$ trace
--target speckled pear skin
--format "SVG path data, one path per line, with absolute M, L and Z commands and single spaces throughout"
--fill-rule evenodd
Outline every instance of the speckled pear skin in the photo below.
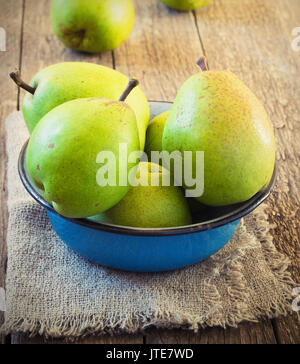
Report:
M 176 10 L 185 11 L 195 10 L 208 4 L 212 1 L 210 0 L 162 0 L 160 1 L 169 7 L 176 9 Z
M 132 0 L 52 0 L 51 9 L 51 21 L 54 32 L 64 45 L 74 50 L 91 53 L 99 53 L 115 49 L 121 45 L 128 37 L 133 29 L 135 13 L 133 2 Z
M 35 127 L 41 119 L 45 115 L 54 108 L 68 101 L 80 98 L 103 97 L 113 100 L 118 100 L 123 92 L 129 81 L 128 77 L 119 72 L 107 67 L 90 63 L 80 62 L 67 62 L 53 65 L 44 69 L 35 76 L 31 82 L 31 86 L 37 87 L 34 95 L 26 93 L 23 103 L 23 113 L 29 131 L 32 132 Z M 135 111 L 139 130 L 141 148 L 143 151 L 145 140 L 145 136 L 149 121 L 150 115 L 149 104 L 144 94 L 138 86 L 131 93 L 125 101 Z
M 162 140 L 164 129 L 167 119 L 170 114 L 170 109 L 154 118 L 149 124 L 146 135 L 145 152 L 148 156 L 148 160 L 151 161 L 151 153 L 152 151 L 156 151 L 161 152 L 162 150 Z
M 205 151 L 205 181 L 204 194 L 197 199 L 202 203 L 213 206 L 219 206 L 233 204 L 245 201 L 249 199 L 270 182 L 274 170 L 275 160 L 275 138 L 272 124 L 262 104 L 248 87 L 231 72 L 206 71 L 195 75 L 188 80 L 179 91 L 170 115 L 166 124 L 163 137 L 163 149 L 171 152 L 175 150 L 194 152 L 194 161 L 196 151 Z
M 153 163 L 141 162 L 139 168 L 137 177 L 146 182 L 149 186 L 139 186 L 133 187 L 124 198 L 116 206 L 102 214 L 91 218 L 93 220 L 97 222 L 108 223 L 116 225 L 145 228 L 163 228 L 190 225 L 192 220 L 187 201 L 184 196 L 183 192 L 180 188 L 173 186 L 166 187 L 162 186 L 162 176 L 169 173 L 165 168 Z M 159 187 L 151 186 L 151 174 L 159 174 Z
M 117 204 L 126 194 L 130 188 L 129 182 L 126 186 L 119 186 L 119 143 L 127 143 L 128 149 L 128 155 L 132 152 L 139 150 L 139 140 L 135 114 L 131 108 L 124 103 L 98 98 L 79 99 L 68 102 L 55 108 L 44 117 L 35 129 L 31 137 L 26 154 L 26 163 L 29 174 L 34 182 L 43 192 L 44 197 L 61 215 L 72 218 L 83 218 L 100 213 Z M 102 151 L 110 151 L 114 153 L 117 163 L 116 186 L 109 186 L 101 187 L 97 182 L 97 172 L 105 164 L 97 163 L 97 156 Z M 129 172 L 137 164 L 127 164 Z

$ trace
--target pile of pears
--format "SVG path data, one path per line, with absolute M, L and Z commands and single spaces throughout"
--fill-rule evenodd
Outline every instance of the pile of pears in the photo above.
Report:
M 161 228 L 191 225 L 193 221 L 191 210 L 205 211 L 202 206 L 224 206 L 244 202 L 268 185 L 272 177 L 275 164 L 275 140 L 272 124 L 263 106 L 253 93 L 230 71 L 209 71 L 204 57 L 198 63 L 202 71 L 188 79 L 179 91 L 171 110 L 159 115 L 149 123 L 150 114 L 148 101 L 135 79 L 131 79 L 111 68 L 83 62 L 61 63 L 46 68 L 37 74 L 28 86 L 17 73 L 10 74 L 14 81 L 27 92 L 23 102 L 23 115 L 31 136 L 26 153 L 26 166 L 33 183 L 39 188 L 44 198 L 60 214 L 69 218 L 88 218 L 97 222 L 141 228 Z M 182 188 L 173 182 L 170 187 L 163 184 L 164 176 L 172 176 L 173 170 L 151 162 L 152 152 L 158 152 L 191 151 L 194 155 L 198 151 L 203 151 L 205 156 L 204 171 L 204 193 L 191 202 L 186 196 L 183 174 Z M 97 173 L 105 161 L 98 162 L 97 157 L 100 151 L 109 151 L 116 156 L 117 176 L 115 185 L 100 185 L 97 180 Z M 122 158 L 119 154 L 120 144 L 126 144 L 128 153 L 145 151 L 150 158 L 142 163 L 139 158 L 121 163 Z M 127 178 L 127 183 L 120 183 L 119 165 Z M 129 171 L 134 171 L 135 184 L 129 183 Z M 158 182 L 154 187 L 150 182 L 154 176 Z

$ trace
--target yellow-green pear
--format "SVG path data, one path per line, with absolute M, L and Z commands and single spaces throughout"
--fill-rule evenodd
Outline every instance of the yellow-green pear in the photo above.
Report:
M 141 162 L 136 177 L 135 185 L 119 203 L 111 209 L 100 215 L 91 218 L 93 221 L 131 227 L 150 228 L 163 228 L 190 225 L 192 220 L 187 201 L 184 196 L 183 192 L 179 187 L 173 186 L 163 186 L 163 176 L 168 176 L 169 172 L 165 168 L 153 163 Z M 152 185 L 153 180 L 157 181 L 156 186 Z
M 163 3 L 169 7 L 172 8 L 177 9 L 175 10 L 186 11 L 195 10 L 208 4 L 212 1 L 210 0 L 159 0 Z
M 134 24 L 134 18 L 135 12 L 132 0 L 52 0 L 51 11 L 51 20 L 54 32 L 61 41 L 68 47 L 74 50 L 92 53 L 99 53 L 112 50 L 118 47 L 127 39 L 131 32 Z
M 51 110 L 40 122 L 32 134 L 26 153 L 26 163 L 29 174 L 36 186 L 41 189 L 45 200 L 52 204 L 56 211 L 62 215 L 71 218 L 85 218 L 103 212 L 117 204 L 127 193 L 130 189 L 129 174 L 132 169 L 136 173 L 139 162 L 129 163 L 128 158 L 124 159 L 124 146 L 128 155 L 139 150 L 139 139 L 135 113 L 124 101 L 130 91 L 136 85 L 136 81 L 132 80 L 118 102 L 101 98 L 76 99 L 65 103 Z
M 148 156 L 148 160 L 151 161 L 151 152 L 161 152 L 162 150 L 162 140 L 165 124 L 170 113 L 170 109 L 154 118 L 149 124 L 146 135 L 145 152 Z
M 269 184 L 273 174 L 275 163 L 275 138 L 272 124 L 263 105 L 248 87 L 234 74 L 228 71 L 209 71 L 205 59 L 201 58 L 199 62 L 202 72 L 191 77 L 182 87 L 179 91 L 165 126 L 163 138 L 163 149 L 170 153 L 179 150 L 182 154 L 186 151 L 191 151 L 193 156 L 192 173 L 196 173 L 196 152 L 204 152 L 204 192 L 202 196 L 197 196 L 198 201 L 206 205 L 217 206 L 228 205 L 243 202 L 253 197 L 256 193 Z M 184 186 L 186 173 L 184 173 L 183 184 Z
M 18 73 L 11 73 L 11 76 L 18 86 L 24 88 L 27 92 L 24 98 L 22 110 L 28 128 L 31 133 L 40 120 L 49 112 L 56 107 L 68 101 L 83 98 L 103 97 L 113 100 L 117 100 L 127 85 L 129 78 L 121 73 L 108 67 L 84 62 L 66 62 L 56 64 L 48 67 L 39 72 L 33 79 L 29 85 L 23 81 Z M 134 110 L 137 120 L 139 132 L 141 149 L 144 149 L 146 131 L 148 126 L 150 115 L 149 105 L 146 97 L 139 87 L 136 87 L 125 101 Z

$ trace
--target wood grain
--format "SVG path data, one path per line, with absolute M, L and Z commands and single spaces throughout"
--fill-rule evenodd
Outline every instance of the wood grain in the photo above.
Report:
M 108 335 L 96 337 L 98 336 L 89 337 L 76 341 L 67 341 L 63 339 L 50 339 L 46 340 L 42 337 L 37 337 L 29 339 L 26 335 L 14 335 L 12 339 L 12 344 L 19 345 L 25 344 L 32 345 L 39 345 L 43 344 L 50 345 L 63 345 L 67 343 L 71 344 L 84 345 L 105 344 L 109 345 L 116 344 L 143 344 L 143 335 L 130 335 L 110 336 Z
M 149 100 L 169 101 L 173 101 L 179 88 L 187 78 L 198 70 L 195 64 L 195 60 L 201 56 L 203 52 L 199 39 L 194 17 L 192 13 L 181 13 L 169 9 L 156 0 L 151 0 L 143 1 L 135 0 L 136 16 L 135 27 L 131 36 L 120 48 L 115 51 L 115 60 L 116 68 L 122 72 L 133 75 L 140 80 L 141 85 Z
M 205 330 L 201 330 L 197 335 L 192 332 L 180 330 L 152 330 L 146 334 L 146 340 L 147 344 L 175 344 L 173 345 L 182 344 L 276 344 L 276 340 L 271 322 L 270 321 L 257 324 L 249 323 L 244 323 L 239 326 L 239 328 L 229 328 L 225 330 L 221 328 L 209 328 Z
M 5 120 L 8 114 L 16 109 L 18 104 L 18 92 L 16 88 L 10 80 L 8 74 L 10 70 L 14 70 L 15 67 L 19 65 L 20 57 L 22 24 L 23 0 L 16 0 L 13 8 L 10 2 L 5 1 L 1 1 L 0 22 L 0 26 L 6 30 L 6 52 L 0 52 L 0 101 L 1 99 L 0 108 L 0 287 L 5 287 L 6 257 L 7 257 L 6 238 L 8 215 L 7 207 L 6 203 L 7 199 L 6 172 L 6 162 L 5 141 L 6 137 L 5 126 Z M 0 312 L 0 327 L 3 322 L 4 317 L 2 312 Z M 0 337 L 0 341 L 5 341 L 5 339 Z
M 274 333 L 275 333 L 278 344 L 299 344 L 300 342 L 300 328 L 299 319 L 295 314 L 293 317 L 279 318 L 273 321 Z

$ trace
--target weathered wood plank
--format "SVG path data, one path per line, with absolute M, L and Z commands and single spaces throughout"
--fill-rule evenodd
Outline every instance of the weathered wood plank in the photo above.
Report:
M 22 20 L 23 6 L 23 0 L 16 0 L 12 8 L 11 3 L 5 0 L 0 0 L 0 26 L 6 31 L 6 52 L 0 52 L 0 113 L 0 287 L 5 287 L 5 278 L 7 254 L 6 243 L 6 238 L 8 214 L 6 200 L 7 202 L 6 167 L 6 161 L 7 163 L 5 148 L 6 131 L 5 130 L 5 119 L 11 112 L 17 109 L 18 92 L 16 88 L 9 79 L 9 71 L 19 65 Z M 2 325 L 4 317 L 2 312 L 0 312 L 0 326 Z M 5 342 L 5 338 L 0 338 L 0 342 Z
M 178 89 L 189 76 L 197 71 L 195 64 L 195 60 L 203 53 L 193 15 L 192 13 L 180 13 L 169 9 L 156 0 L 151 0 L 143 1 L 135 0 L 136 16 L 135 27 L 130 37 L 120 48 L 115 51 L 115 58 L 116 68 L 122 72 L 132 75 L 139 79 L 142 88 L 145 92 L 149 100 L 154 100 L 173 101 L 176 95 Z
M 225 330 L 221 328 L 209 328 L 201 331 L 197 334 L 192 333 L 194 332 L 179 330 L 152 330 L 146 334 L 146 343 L 149 344 L 276 344 L 276 340 L 271 322 L 267 321 L 258 324 L 250 323 L 243 323 L 237 329 L 229 328 Z
M 273 325 L 275 333 L 277 338 L 278 344 L 300 344 L 300 324 L 299 319 L 296 314 L 293 316 L 286 317 L 282 318 L 279 318 L 275 320 L 273 320 Z
M 20 345 L 24 344 L 31 345 L 38 345 L 42 344 L 51 345 L 58 345 L 56 344 L 62 345 L 68 343 L 76 344 L 81 345 L 85 344 L 89 345 L 100 344 L 143 344 L 143 339 L 142 335 L 128 335 L 112 336 L 106 335 L 102 337 L 100 336 L 90 337 L 77 341 L 71 342 L 73 341 L 67 341 L 63 339 L 50 339 L 46 340 L 41 337 L 37 337 L 29 339 L 24 335 L 14 335 L 12 339 L 12 344 L 16 344 Z
M 300 248 L 299 244 L 300 238 L 300 216 L 299 203 L 300 189 L 299 166 L 299 151 L 298 142 L 300 138 L 299 126 L 300 118 L 299 104 L 300 94 L 300 82 L 299 78 L 300 64 L 300 53 L 293 50 L 292 54 L 297 65 L 297 70 L 298 78 L 293 76 L 294 87 L 287 96 L 283 105 L 288 111 L 286 118 L 291 121 L 289 128 L 291 133 L 279 133 L 282 140 L 288 145 L 292 142 L 296 157 L 294 160 L 293 154 L 289 154 L 289 151 L 283 151 L 283 159 L 289 161 L 290 168 L 285 173 L 291 178 L 286 182 L 290 190 L 285 192 L 290 196 L 290 200 L 279 210 L 281 214 L 285 214 L 285 221 L 282 228 L 276 229 L 274 231 L 275 236 L 279 235 L 279 239 L 276 239 L 276 244 L 279 249 L 292 258 L 292 264 L 291 271 L 297 285 L 300 286 Z M 273 320 L 273 325 L 277 339 L 279 344 L 300 344 L 300 322 L 298 316 L 295 314 L 289 317 L 284 317 Z M 281 1 L 278 5 L 278 13 L 283 14 L 280 18 L 283 33 L 286 37 L 287 41 L 293 42 L 292 29 L 299 27 L 300 11 L 300 3 L 294 0 L 292 1 Z M 281 216 L 276 209 L 273 214 L 278 218 L 273 221 L 276 225 Z M 276 197 L 272 200 L 271 209 L 275 207 Z M 280 204 L 285 201 L 285 197 L 283 196 L 279 203 Z M 291 101 L 294 106 L 291 110 L 289 105 Z M 292 110 L 297 110 L 296 114 Z M 294 164 L 290 165 L 293 160 Z M 287 99 L 289 103 L 286 105 Z M 292 93 L 295 89 L 295 94 Z

